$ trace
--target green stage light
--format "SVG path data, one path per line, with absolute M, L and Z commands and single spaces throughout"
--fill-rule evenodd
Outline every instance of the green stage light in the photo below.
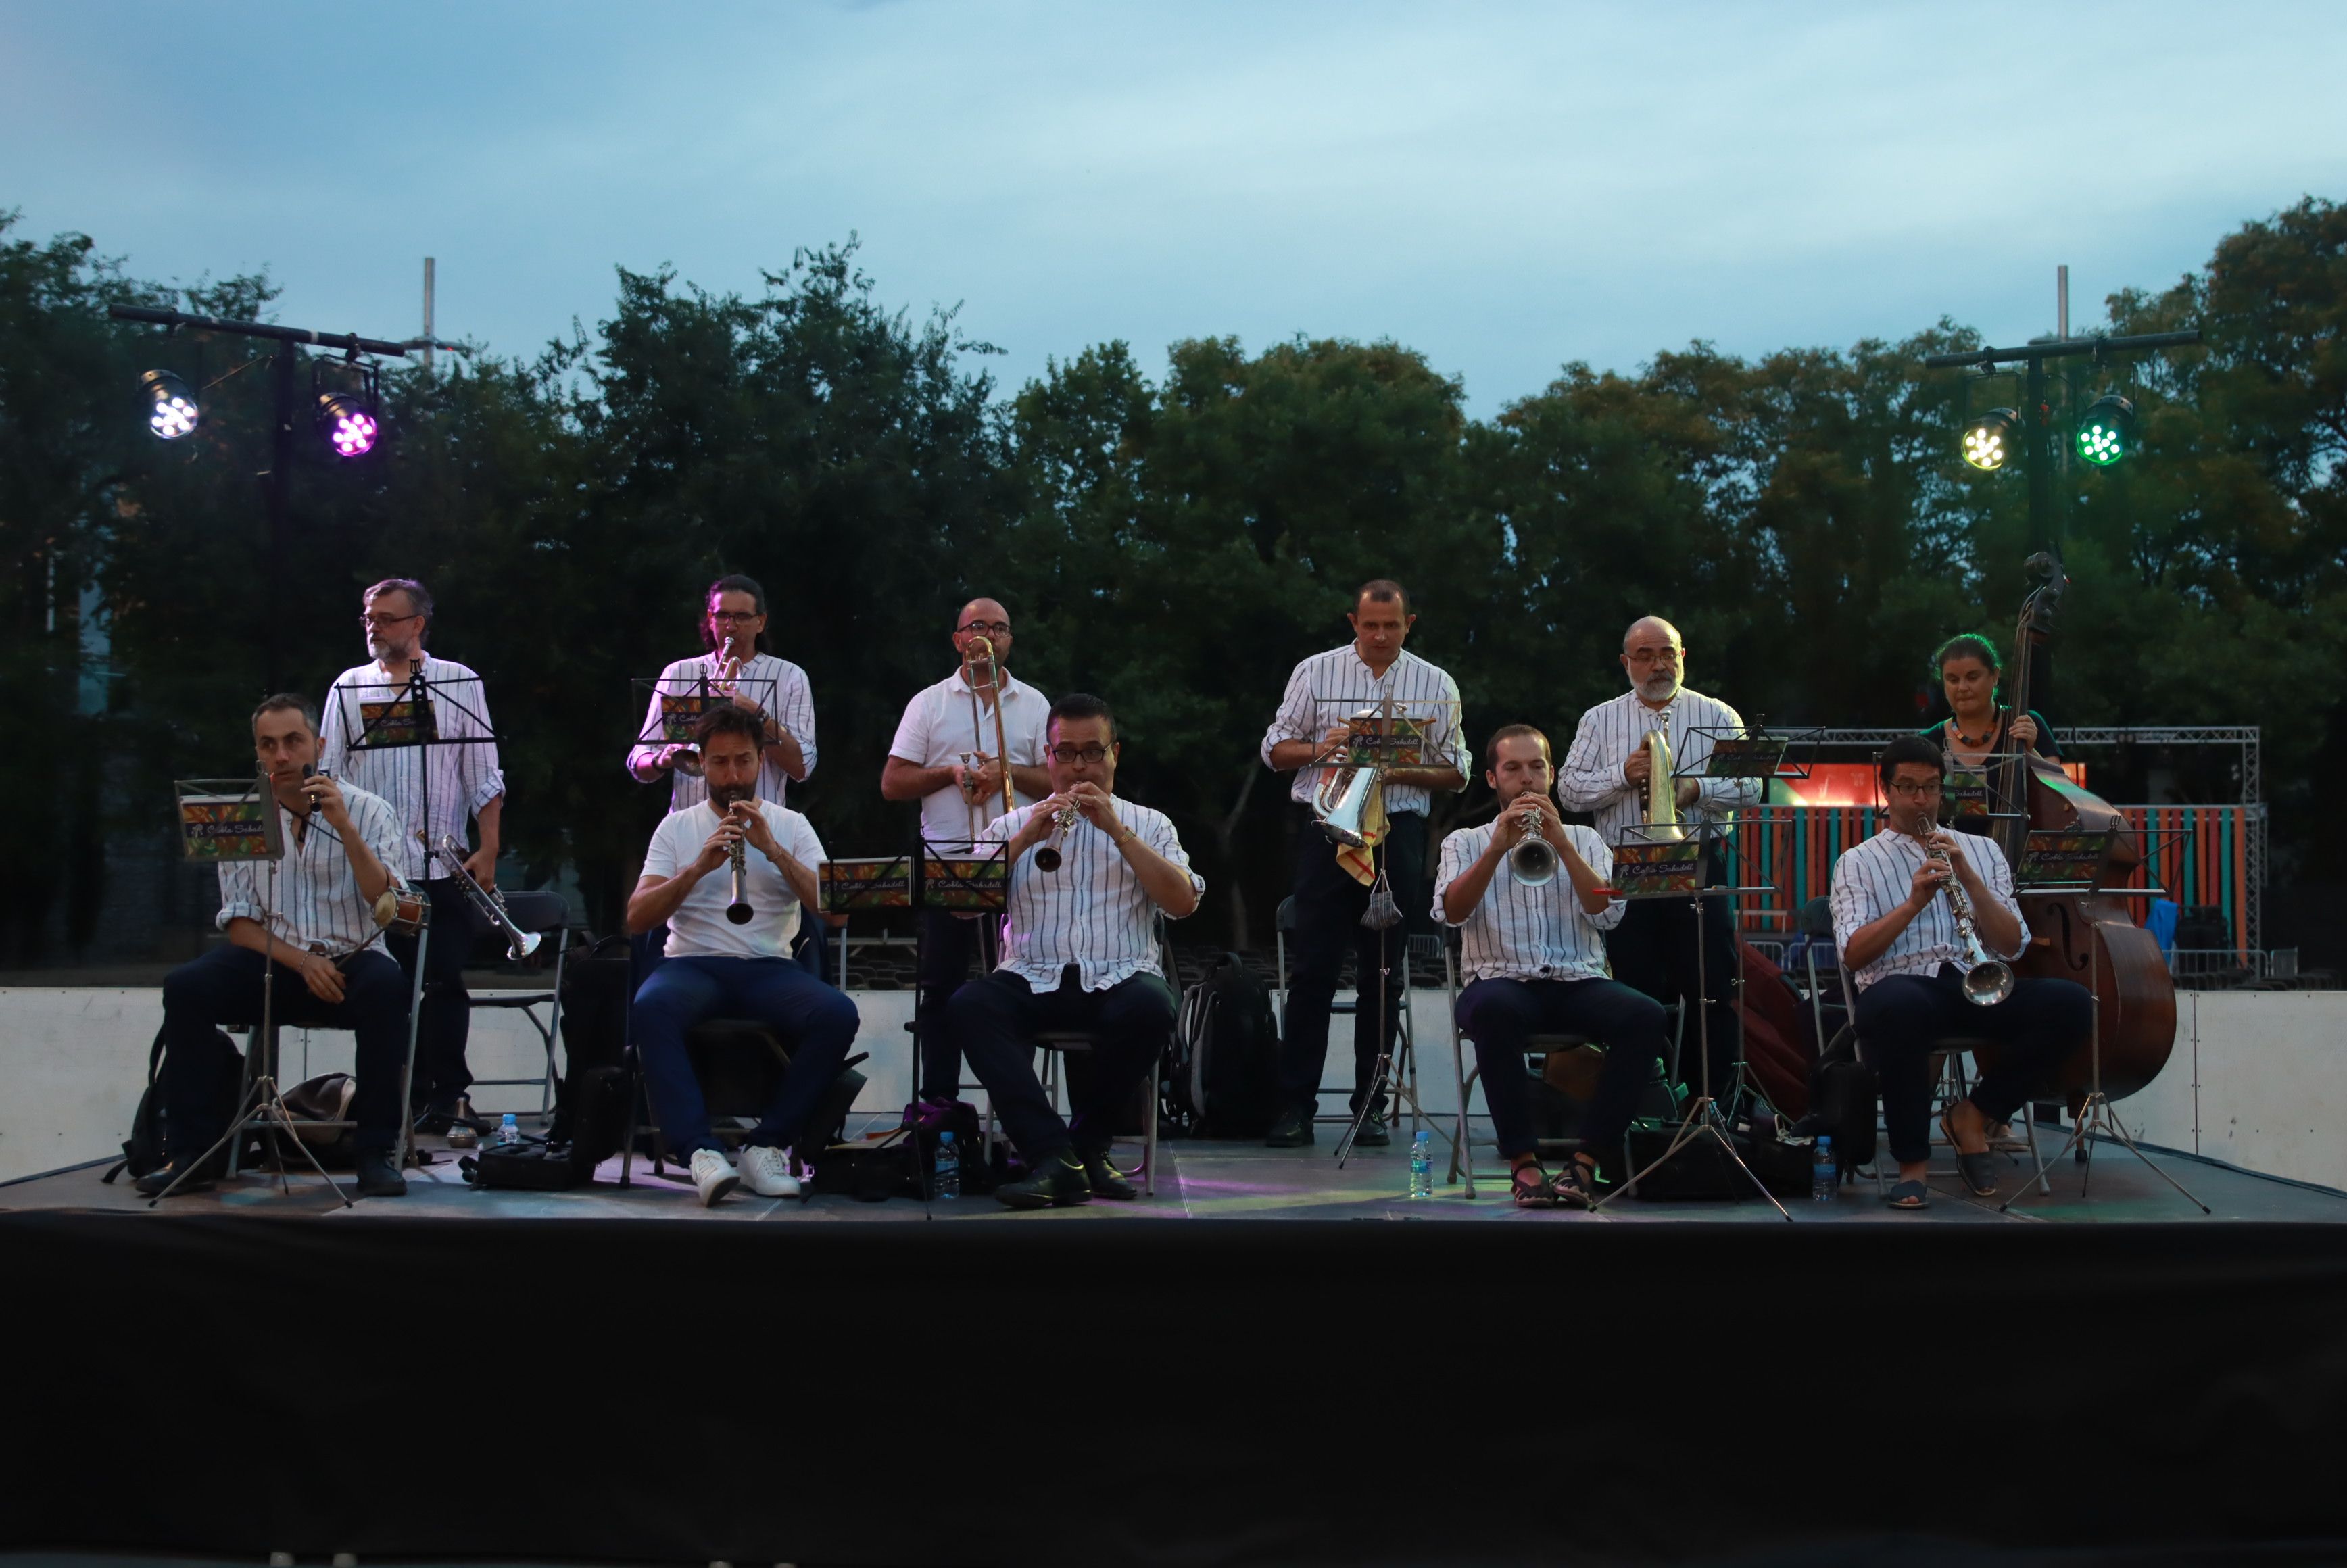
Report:
M 2081 459 L 2101 467 L 2116 465 L 2134 451 L 2137 440 L 2135 414 L 2130 400 L 2116 394 L 2106 394 L 2087 408 L 2076 429 L 2077 450 Z
M 2020 433 L 2020 421 L 2016 411 L 2008 407 L 1993 408 L 1970 421 L 1963 434 L 1963 456 L 1969 465 L 1986 472 L 2001 468 L 2012 455 Z

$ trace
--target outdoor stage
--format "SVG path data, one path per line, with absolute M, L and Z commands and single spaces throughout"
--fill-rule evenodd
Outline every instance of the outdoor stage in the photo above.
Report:
M 1865 1562 L 1971 1561 L 1983 1544 L 2043 1550 L 2295 1542 L 2279 1561 L 2347 1542 L 2347 1197 L 2177 1157 L 2162 1162 L 2217 1211 L 2206 1218 L 2117 1147 L 2100 1149 L 2086 1199 L 2073 1163 L 2006 1216 L 1939 1182 L 1927 1214 L 1888 1214 L 1864 1184 L 1830 1206 L 1793 1199 L 1790 1225 L 1763 1204 L 1621 1202 L 1600 1215 L 1513 1211 L 1500 1195 L 1406 1200 L 1404 1142 L 1335 1167 L 1327 1132 L 1316 1151 L 1168 1142 L 1155 1199 L 1020 1216 L 982 1197 L 939 1204 L 732 1198 L 710 1211 L 673 1180 L 539 1195 L 474 1193 L 445 1162 L 411 1176 L 411 1196 L 336 1211 L 313 1176 L 285 1197 L 259 1177 L 153 1212 L 85 1168 L 0 1186 L 0 1245 L 16 1307 L 6 1389 L 17 1452 L 0 1472 L 0 1545 L 193 1556 L 710 1563 Z

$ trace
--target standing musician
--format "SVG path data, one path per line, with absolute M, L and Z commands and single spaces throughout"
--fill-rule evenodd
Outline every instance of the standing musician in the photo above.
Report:
M 808 679 L 803 669 L 765 651 L 766 596 L 753 578 L 734 573 L 714 580 L 704 593 L 701 634 L 707 652 L 668 664 L 656 682 L 640 736 L 645 736 L 629 753 L 626 764 L 632 776 L 650 784 L 665 772 L 671 775 L 671 812 L 685 811 L 709 797 L 693 746 L 661 741 L 661 696 L 698 693 L 705 678 L 711 693 L 726 697 L 759 721 L 762 732 L 759 795 L 781 805 L 788 783 L 805 783 L 816 762 L 815 715 Z M 762 695 L 774 705 L 771 713 L 760 700 Z
M 1728 704 L 1685 687 L 1686 651 L 1677 629 L 1656 616 L 1635 621 L 1625 633 L 1621 661 L 1632 690 L 1583 713 L 1557 778 L 1556 798 L 1567 809 L 1592 812 L 1598 834 L 1612 846 L 1640 841 L 1653 762 L 1645 741 L 1650 731 L 1662 731 L 1678 769 L 1697 768 L 1710 755 L 1717 734 L 1742 730 L 1742 720 Z M 1699 998 L 1706 1014 L 1711 1091 L 1724 1100 L 1730 1094 L 1741 1033 L 1730 990 L 1736 964 L 1737 931 L 1726 897 L 1700 898 L 1700 913 L 1676 897 L 1633 901 L 1606 940 L 1614 977 L 1663 1003 Z M 1734 807 L 1759 802 L 1759 780 L 1678 778 L 1672 797 L 1690 835 L 1705 825 L 1732 825 Z M 1706 851 L 1707 886 L 1731 886 L 1726 848 L 1717 842 Z
M 439 846 L 444 835 L 465 842 L 468 817 L 477 824 L 480 845 L 462 864 L 484 890 L 494 888 L 505 788 L 497 751 L 493 735 L 482 680 L 466 665 L 432 655 L 424 647 L 433 616 L 433 598 L 419 581 L 391 578 L 364 590 L 362 620 L 372 662 L 345 671 L 330 688 L 323 717 L 320 766 L 389 801 L 404 832 L 393 868 L 405 882 L 421 886 L 429 902 L 431 931 L 410 1108 L 420 1132 L 439 1132 L 472 1114 L 463 1093 L 473 1080 L 466 1061 L 471 1000 L 462 979 L 475 914 L 456 876 L 428 876 L 425 844 Z M 466 743 L 381 746 L 360 744 L 368 731 L 361 704 L 397 701 L 408 688 L 412 666 L 420 668 L 441 740 Z M 414 938 L 394 933 L 385 943 L 411 979 L 419 945 Z
M 666 957 L 635 993 L 630 1021 L 651 1102 L 668 1145 L 685 1157 L 703 1205 L 712 1205 L 743 1181 L 762 1196 L 791 1196 L 801 1191 L 787 1158 L 845 1062 L 859 1020 L 854 1002 L 789 958 L 803 907 L 815 906 L 824 848 L 805 816 L 756 795 L 766 727 L 749 711 L 726 703 L 704 711 L 693 732 L 710 793 L 701 806 L 670 814 L 654 831 L 625 919 L 632 935 L 667 925 Z M 686 1038 L 693 1026 L 712 1017 L 743 1019 L 769 1026 L 790 1045 L 791 1066 L 761 1122 L 746 1139 L 736 1171 L 711 1130 L 705 1100 L 687 1053 Z
M 880 788 L 886 800 L 920 802 L 920 836 L 928 845 L 962 845 L 978 841 L 987 825 L 1004 814 L 1004 748 L 1008 748 L 1010 789 L 1014 804 L 1032 804 L 1053 788 L 1043 761 L 1050 700 L 1004 669 L 1013 641 L 1008 613 L 998 601 L 981 597 L 963 606 L 950 637 L 959 661 L 953 674 L 916 694 L 906 707 L 885 762 Z M 980 974 L 994 968 L 997 923 L 990 918 L 961 918 L 944 909 L 924 909 L 919 915 L 916 1014 L 921 1097 L 947 1102 L 957 1098 L 961 1058 L 945 1021 L 946 1008 L 977 958 Z
M 1463 788 L 1468 758 L 1458 732 L 1459 689 L 1450 674 L 1403 649 L 1415 620 L 1401 585 L 1381 578 L 1363 584 L 1348 618 L 1356 634 L 1352 643 L 1303 660 L 1294 668 L 1260 752 L 1272 771 L 1296 773 L 1290 796 L 1297 804 L 1294 891 L 1296 941 L 1280 1061 L 1281 1110 L 1266 1141 L 1272 1148 L 1309 1145 L 1327 1050 L 1332 1000 L 1347 948 L 1354 950 L 1359 997 L 1354 1027 L 1355 1083 L 1350 1107 L 1357 1117 L 1370 1096 L 1377 1060 L 1398 1035 L 1400 1001 L 1382 1009 L 1371 1002 L 1384 945 L 1380 933 L 1359 924 L 1373 890 L 1320 830 L 1312 807 L 1323 764 L 1343 758 L 1353 727 L 1330 716 L 1390 698 L 1400 711 L 1431 710 L 1428 750 L 1440 763 L 1384 770 L 1380 783 L 1388 830 L 1377 852 L 1396 902 L 1405 912 L 1423 907 L 1427 817 L 1431 793 Z M 1383 1104 L 1372 1107 L 1358 1142 L 1377 1146 L 1389 1143 Z
M 1991 755 L 2024 748 L 2056 762 L 2060 753 L 2048 727 L 2037 712 L 2016 713 L 1997 701 L 2002 667 L 1994 642 L 1977 633 L 1963 633 L 1943 642 L 1932 660 L 1952 716 L 1922 733 L 1945 751 L 1952 770 L 1976 772 L 1985 767 Z M 1978 834 L 1993 832 L 1995 823 L 1986 813 L 1956 815 L 1951 825 L 1959 831 Z
M 138 1179 L 137 1191 L 154 1197 L 184 1173 L 177 1193 L 211 1187 L 222 1165 L 189 1169 L 221 1137 L 239 1105 L 241 1059 L 220 1028 L 226 1023 L 257 1023 L 263 1012 L 263 970 L 275 966 L 270 1010 L 275 1023 L 346 1028 L 355 1034 L 355 1177 L 363 1196 L 397 1196 L 407 1190 L 398 1167 L 400 1078 L 406 1057 L 410 985 L 388 956 L 368 949 L 378 929 L 374 906 L 395 885 L 404 835 L 391 805 L 373 794 L 310 770 L 319 755 L 318 714 L 307 697 L 284 692 L 264 699 L 251 718 L 255 751 L 279 812 L 286 855 L 278 874 L 255 862 L 219 866 L 221 905 L 216 919 L 230 941 L 170 971 L 163 986 L 165 1051 L 159 1073 L 168 1165 Z
M 1964 996 L 1964 978 L 1986 960 L 2018 957 L 2028 941 L 2006 859 L 1993 837 L 1948 834 L 1936 824 L 1946 765 L 1942 749 L 1921 736 L 1901 736 L 1886 744 L 1878 764 L 1889 807 L 1883 831 L 1842 854 L 1833 870 L 1829 904 L 1842 963 L 1858 988 L 1853 1020 L 1864 1050 L 1879 1074 L 1888 1142 L 1901 1174 L 1888 1199 L 1896 1209 L 1922 1209 L 1928 1204 L 1930 1055 L 1937 1040 L 1954 1035 L 1981 1036 L 2002 1047 L 1991 1066 L 1941 1121 L 1966 1186 L 1982 1196 L 1997 1190 L 1987 1129 L 2009 1117 L 2086 1040 L 2093 1024 L 2092 998 L 2081 985 L 2056 979 L 2016 979 L 2004 1000 L 1977 1005 Z M 1966 941 L 1948 895 L 1960 890 L 1967 902 L 1976 946 Z
M 1665 1009 L 1652 998 L 1608 977 L 1601 934 L 1622 921 L 1626 904 L 1607 886 L 1614 856 L 1591 827 L 1563 824 L 1547 799 L 1553 778 L 1549 742 L 1539 729 L 1517 723 L 1496 731 L 1486 747 L 1486 782 L 1499 796 L 1500 813 L 1491 825 L 1450 833 L 1442 842 L 1433 914 L 1446 925 L 1463 927 L 1460 956 L 1468 983 L 1457 1000 L 1457 1022 L 1472 1041 L 1501 1153 L 1512 1162 L 1512 1193 L 1518 1204 L 1593 1204 L 1599 1151 L 1618 1145 L 1633 1114 L 1638 1090 L 1663 1059 L 1665 1048 Z M 1598 1087 L 1580 1123 L 1581 1148 L 1553 1184 L 1539 1163 L 1525 1066 L 1528 1041 L 1541 1032 L 1582 1033 L 1606 1048 Z M 1517 876 L 1517 856 L 1535 836 L 1553 856 L 1550 878 L 1529 886 Z
M 955 993 L 946 1020 L 1031 1174 L 996 1190 L 1005 1205 L 1028 1209 L 1083 1204 L 1093 1196 L 1130 1201 L 1136 1191 L 1107 1161 L 1114 1117 L 1152 1074 L 1170 1039 L 1177 1005 L 1158 956 L 1156 912 L 1179 919 L 1194 911 L 1204 889 L 1166 816 L 1112 794 L 1120 751 L 1110 705 L 1098 697 L 1071 693 L 1050 709 L 1049 797 L 990 822 L 982 836 L 1008 844 L 1011 882 L 1001 967 Z M 1045 1030 L 1084 1030 L 1099 1035 L 1088 1073 L 1076 1081 L 1072 1121 L 1062 1121 L 1043 1091 L 1033 1065 L 1034 1037 Z

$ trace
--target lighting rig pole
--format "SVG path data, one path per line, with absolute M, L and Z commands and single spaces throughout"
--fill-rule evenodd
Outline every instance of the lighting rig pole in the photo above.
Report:
M 114 319 L 274 341 L 279 344 L 272 367 L 273 403 L 272 458 L 265 505 L 270 537 L 265 582 L 271 607 L 281 599 L 282 555 L 290 528 L 290 492 L 299 400 L 300 344 L 341 351 L 349 364 L 361 354 L 405 357 L 409 345 L 348 333 L 333 333 L 146 307 L 117 304 L 108 310 Z M 315 416 L 332 425 L 329 436 L 340 456 L 356 458 L 373 448 L 378 424 L 372 369 L 364 373 L 360 396 L 322 392 L 315 400 Z M 274 692 L 281 682 L 276 616 L 265 613 L 265 689 Z M 149 423 L 159 436 L 171 437 L 192 429 L 197 416 L 193 394 L 185 395 L 184 425 L 168 430 L 159 415 Z M 185 387 L 172 377 L 155 382 L 159 405 L 169 386 Z

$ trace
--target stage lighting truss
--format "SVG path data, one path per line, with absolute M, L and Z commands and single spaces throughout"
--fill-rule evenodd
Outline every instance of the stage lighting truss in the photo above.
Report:
M 321 360 L 313 364 L 313 404 L 318 429 L 338 456 L 348 460 L 363 457 L 374 448 L 380 433 L 379 384 L 375 367 L 351 360 L 337 363 Z M 356 384 L 330 388 L 323 384 L 329 364 L 333 364 L 337 378 Z
M 2130 399 L 2112 392 L 2096 399 L 2085 412 L 2077 425 L 2075 434 L 2077 454 L 2081 459 L 2094 466 L 2110 467 L 2133 453 L 2137 438 L 2135 414 Z
M 1963 456 L 1968 465 L 1983 471 L 1994 471 L 2002 468 L 2016 451 L 2022 429 L 2017 410 L 1998 406 L 1969 421 L 1963 433 L 1962 443 Z
M 152 434 L 164 440 L 174 440 L 193 431 L 200 420 L 196 394 L 177 375 L 166 370 L 149 369 L 139 377 L 140 387 L 149 403 L 148 422 Z

